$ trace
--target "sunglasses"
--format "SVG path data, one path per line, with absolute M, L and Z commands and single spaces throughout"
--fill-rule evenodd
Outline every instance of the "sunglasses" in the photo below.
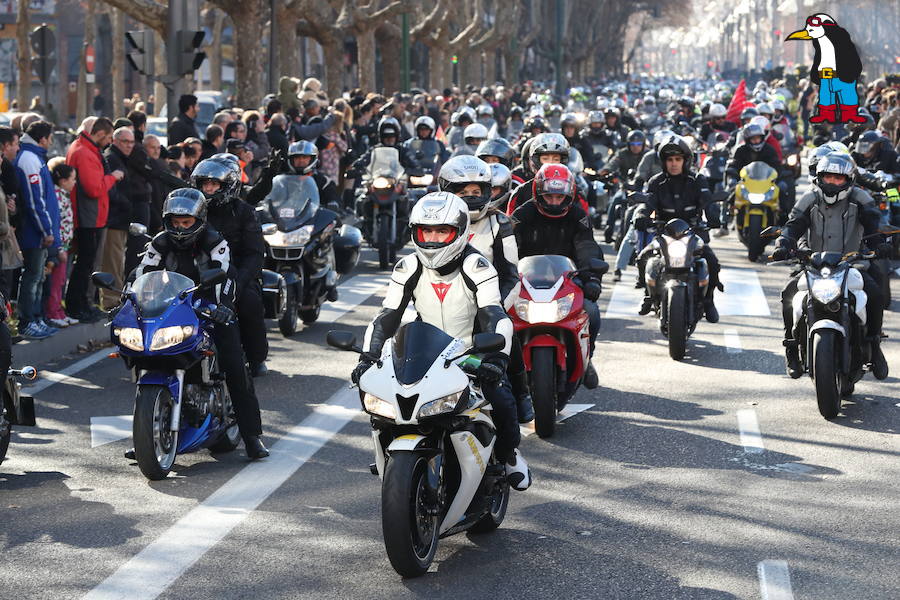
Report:
M 807 24 L 815 27 L 824 26 L 835 26 L 836 24 L 832 22 L 827 21 L 823 21 L 821 18 L 812 16 L 808 18 L 806 22 Z

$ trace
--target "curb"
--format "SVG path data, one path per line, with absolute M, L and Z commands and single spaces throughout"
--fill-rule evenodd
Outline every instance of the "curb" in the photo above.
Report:
M 12 345 L 12 366 L 18 368 L 27 365 L 39 367 L 53 361 L 57 361 L 65 355 L 82 352 L 86 349 L 96 350 L 109 342 L 109 334 L 105 319 L 95 323 L 73 325 L 62 329 L 52 337 L 40 340 L 22 340 Z

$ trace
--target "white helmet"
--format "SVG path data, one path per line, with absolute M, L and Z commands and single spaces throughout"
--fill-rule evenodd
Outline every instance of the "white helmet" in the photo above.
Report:
M 432 192 L 424 196 L 414 205 L 410 215 L 409 223 L 412 239 L 417 257 L 424 267 L 435 270 L 439 270 L 459 257 L 468 243 L 469 218 L 467 204 L 456 195 L 448 192 Z M 453 233 L 443 242 L 426 242 L 421 228 L 425 226 L 447 226 L 453 229 Z
M 493 116 L 493 109 L 491 105 L 487 104 L 482 104 L 477 107 L 476 111 L 478 116 Z
M 758 125 L 762 128 L 766 135 L 769 133 L 771 125 L 770 120 L 766 117 L 762 115 L 751 118 L 749 125 Z
M 475 222 L 481 219 L 487 212 L 491 194 L 492 182 L 492 172 L 490 166 L 482 160 L 474 156 L 460 155 L 450 159 L 441 167 L 438 177 L 438 183 L 440 191 L 449 192 L 458 196 L 466 203 L 471 221 Z M 473 183 L 479 185 L 482 193 L 478 196 L 463 196 L 463 189 L 468 185 Z
M 511 191 L 512 185 L 511 170 L 501 163 L 490 163 L 492 194 L 494 188 L 501 188 L 503 192 L 489 201 L 489 208 L 503 210 L 507 202 Z
M 414 126 L 415 133 L 418 134 L 418 129 L 423 126 L 428 127 L 431 131 L 429 138 L 433 138 L 435 135 L 436 128 L 434 119 L 426 115 L 418 117 L 415 121 Z
M 708 113 L 709 118 L 724 118 L 727 114 L 727 109 L 723 104 L 715 103 L 710 106 Z
M 774 113 L 773 107 L 767 102 L 762 103 L 757 105 L 757 110 L 760 115 L 773 115 Z
M 476 139 L 480 141 L 487 139 L 488 135 L 487 127 L 480 123 L 473 123 L 465 128 L 463 137 L 467 144 L 469 139 Z

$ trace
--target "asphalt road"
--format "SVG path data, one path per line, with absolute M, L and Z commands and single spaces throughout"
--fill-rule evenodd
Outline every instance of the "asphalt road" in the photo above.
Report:
M 886 315 L 886 354 L 895 374 L 882 383 L 867 376 L 833 423 L 819 417 L 810 380 L 791 381 L 784 375 L 778 297 L 788 271 L 750 264 L 734 235 L 712 242 L 727 272 L 721 323 L 699 325 L 683 363 L 671 361 L 654 319 L 636 315 L 632 268 L 617 286 L 608 281 L 600 302 L 605 317 L 595 358 L 602 386 L 591 392 L 582 389 L 572 402 L 592 406 L 561 423 L 553 440 L 526 437 L 521 445 L 536 478 L 531 490 L 513 495 L 504 526 L 489 535 L 459 535 L 442 540 L 432 571 L 416 580 L 402 580 L 389 566 L 381 539 L 379 480 L 367 472 L 371 457 L 369 425 L 345 389 L 355 356 L 324 347 L 331 322 L 319 322 L 286 340 L 271 327 L 270 376 L 257 380 L 266 439 L 275 452 L 269 460 L 248 465 L 241 450 L 228 455 L 192 454 L 179 457 L 173 476 L 150 484 L 122 454 L 131 441 L 120 439 L 92 447 L 91 418 L 128 416 L 132 409 L 133 387 L 119 361 L 103 359 L 36 393 L 39 427 L 15 432 L 7 461 L 0 468 L 0 595 L 4 598 L 293 598 L 403 598 L 407 597 L 693 599 L 877 599 L 898 597 L 900 434 L 900 322 L 895 311 Z M 383 292 L 348 294 L 348 289 L 379 289 L 382 281 L 367 250 L 355 283 L 345 286 L 339 326 L 361 334 L 379 305 Z M 117 437 L 94 427 L 94 443 Z M 69 365 L 52 362 L 44 367 L 58 373 Z

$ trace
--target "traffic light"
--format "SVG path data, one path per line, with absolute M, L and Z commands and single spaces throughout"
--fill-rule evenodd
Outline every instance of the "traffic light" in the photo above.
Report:
M 126 39 L 128 43 L 128 48 L 126 54 L 126 59 L 133 69 L 142 74 L 147 75 L 154 73 L 154 35 L 152 30 L 146 30 L 142 31 L 130 31 L 125 33 Z
M 455 65 L 458 64 L 458 56 L 455 54 L 451 56 L 451 63 Z
M 196 31 L 188 30 L 179 30 L 176 35 L 176 46 L 178 53 L 178 74 L 183 75 L 199 69 L 206 57 L 205 53 L 197 50 L 202 44 L 205 34 L 203 30 Z
M 51 74 L 56 64 L 56 60 L 53 56 L 55 52 L 56 40 L 55 35 L 47 24 L 42 24 L 34 29 L 29 36 L 31 47 L 35 55 L 31 61 L 32 69 L 42 83 L 46 85 L 49 84 Z

